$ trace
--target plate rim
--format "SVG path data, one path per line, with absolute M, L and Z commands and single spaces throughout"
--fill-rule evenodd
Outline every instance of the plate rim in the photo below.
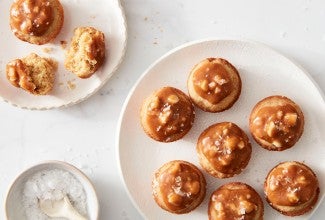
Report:
M 287 60 L 293 64 L 302 71 L 302 73 L 306 75 L 318 92 L 325 103 L 325 94 L 317 83 L 308 71 L 300 64 L 292 58 L 289 57 L 278 51 L 265 43 L 256 40 L 240 38 L 204 38 L 197 40 L 191 41 L 180 45 L 168 51 L 161 56 L 146 68 L 136 81 L 129 91 L 121 109 L 117 124 L 116 131 L 115 139 L 116 155 L 119 175 L 126 193 L 131 202 L 138 212 L 143 218 L 147 219 L 147 217 L 140 208 L 135 200 L 126 184 L 122 168 L 121 161 L 120 146 L 121 130 L 122 122 L 124 118 L 126 109 L 129 103 L 134 92 L 140 83 L 147 74 L 159 63 L 165 59 L 172 54 L 185 48 L 198 44 L 202 43 L 215 41 L 219 42 L 224 41 L 229 41 L 247 43 L 251 43 L 269 50 L 273 52 Z M 325 195 L 321 198 L 319 198 L 319 201 L 316 207 L 309 213 L 311 218 L 320 205 L 325 199 Z
M 122 44 L 122 46 L 121 55 L 113 69 L 104 79 L 99 86 L 95 87 L 94 89 L 84 96 L 74 101 L 71 101 L 64 104 L 48 106 L 36 107 L 30 107 L 21 105 L 13 102 L 7 99 L 0 95 L 0 99 L 4 102 L 10 104 L 11 106 L 26 110 L 39 110 L 43 111 L 45 110 L 60 109 L 67 108 L 74 105 L 78 104 L 86 100 L 97 93 L 108 81 L 114 74 L 119 68 L 124 60 L 126 52 L 127 47 L 128 35 L 128 29 L 125 11 L 121 3 L 121 0 L 113 0 L 111 1 L 115 1 L 117 5 L 117 9 L 120 11 L 122 20 L 123 20 L 123 24 L 121 28 L 123 28 L 123 36 L 124 40 Z

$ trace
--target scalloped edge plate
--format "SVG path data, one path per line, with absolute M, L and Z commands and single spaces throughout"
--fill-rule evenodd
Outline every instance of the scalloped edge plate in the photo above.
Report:
M 11 31 L 9 25 L 9 9 L 12 1 L 0 1 L 0 8 L 5 9 L 0 15 L 0 33 L 2 37 L 0 44 L 0 50 L 7 53 L 0 53 L 0 84 L 1 82 L 0 95 L 3 100 L 17 107 L 34 110 L 43 110 L 55 108 L 71 106 L 85 100 L 98 91 L 110 78 L 122 62 L 125 53 L 127 41 L 127 31 L 125 15 L 123 9 L 119 0 L 61 0 L 65 14 L 65 18 L 63 27 L 60 33 L 53 42 L 40 46 L 27 43 L 19 40 Z M 75 28 L 81 26 L 92 26 L 100 30 L 105 34 L 106 52 L 106 60 L 102 67 L 91 77 L 87 79 L 81 79 L 72 73 L 68 72 L 64 67 L 64 56 L 66 49 L 62 45 L 61 41 L 66 41 L 68 47 Z M 14 59 L 26 56 L 33 52 L 39 54 L 40 56 L 52 58 L 58 62 L 58 69 L 53 90 L 48 95 L 42 96 L 35 96 L 11 85 L 6 78 L 5 69 L 8 62 Z

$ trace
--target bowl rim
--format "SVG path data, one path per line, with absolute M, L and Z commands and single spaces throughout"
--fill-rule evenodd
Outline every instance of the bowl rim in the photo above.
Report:
M 95 219 L 98 220 L 100 207 L 99 206 L 98 196 L 96 192 L 95 188 L 92 182 L 88 176 L 78 168 L 75 166 L 67 162 L 58 160 L 46 160 L 44 161 L 43 161 L 27 167 L 15 177 L 11 184 L 10 184 L 6 194 L 4 206 L 6 219 L 9 220 L 9 211 L 8 202 L 9 196 L 12 192 L 13 194 L 14 187 L 22 176 L 22 175 L 31 170 L 40 166 L 53 164 L 55 165 L 59 165 L 67 169 L 63 169 L 66 171 L 72 174 L 72 175 L 82 177 L 85 182 L 84 184 L 79 181 L 83 187 L 83 189 L 85 185 L 88 185 L 91 192 L 94 196 L 94 208 L 91 209 L 95 211 Z

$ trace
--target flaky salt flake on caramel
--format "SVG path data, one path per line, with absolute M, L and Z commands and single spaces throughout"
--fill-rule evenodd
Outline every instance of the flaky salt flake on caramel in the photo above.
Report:
M 210 90 L 214 90 L 216 86 L 216 83 L 212 81 L 212 83 L 211 81 L 208 85 Z
M 222 78 L 218 75 L 217 74 L 214 78 L 214 80 L 217 84 L 222 85 L 228 82 L 227 80 Z

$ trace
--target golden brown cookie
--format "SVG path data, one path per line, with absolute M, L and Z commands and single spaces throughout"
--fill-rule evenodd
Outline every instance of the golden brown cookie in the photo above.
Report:
M 195 65 L 190 74 L 187 83 L 188 91 L 191 98 L 195 105 L 205 111 L 212 112 L 220 112 L 225 110 L 231 107 L 236 101 L 238 99 L 241 92 L 241 80 L 238 72 L 234 66 L 226 60 L 221 58 L 208 58 Z
M 242 172 L 242 171 L 247 165 L 249 161 L 251 156 L 252 148 L 248 138 L 244 131 L 235 124 L 230 122 L 223 122 L 212 125 L 202 132 L 198 139 L 196 148 L 200 163 L 203 168 L 210 174 L 218 178 L 226 178 L 231 177 Z
M 171 87 L 163 87 L 150 95 L 143 103 L 141 110 L 141 124 L 146 134 L 155 140 L 162 142 L 170 142 L 175 141 L 183 137 L 191 128 L 193 124 L 195 116 L 194 108 L 189 98 L 186 94 L 179 90 L 175 88 Z
M 281 96 L 271 96 L 262 100 L 256 104 L 251 113 L 249 121 L 249 125 L 251 133 L 256 142 L 264 148 L 268 150 L 277 151 L 281 151 L 287 149 L 291 147 L 298 141 L 302 134 L 304 129 L 304 116 L 299 106 L 287 97 Z
M 271 207 L 283 214 L 289 216 L 294 216 L 301 215 L 311 210 L 315 205 L 317 201 L 319 193 L 319 184 L 316 176 L 314 172 L 306 165 L 302 163 L 293 161 L 291 162 L 284 162 L 279 164 L 270 171 L 266 178 L 264 185 L 264 190 L 266 197 L 267 202 L 269 203 Z
M 81 78 L 88 78 L 94 74 L 102 65 L 105 59 L 105 38 L 104 34 L 100 31 L 92 27 L 79 27 L 74 30 L 74 35 L 69 49 L 66 55 L 65 64 L 66 69 L 72 72 Z
M 6 70 L 7 78 L 12 85 L 19 88 L 19 87 L 27 91 L 32 94 L 37 95 L 46 95 L 52 90 L 54 82 L 55 77 L 54 73 L 57 67 L 57 63 L 50 59 L 41 57 L 33 53 L 22 59 L 17 59 L 12 61 L 7 64 Z
M 200 170 L 194 165 L 190 163 L 185 161 L 175 160 L 176 161 L 171 161 L 163 165 L 155 174 L 152 183 L 153 196 L 157 204 L 162 208 L 167 211 L 172 213 L 179 214 L 187 213 L 191 211 L 201 204 L 205 196 L 206 190 L 206 182 L 204 177 Z
M 261 198 L 257 192 L 250 186 L 244 183 L 238 182 L 233 182 L 224 185 L 220 187 L 215 191 L 212 194 L 210 198 L 208 209 L 209 220 L 231 220 L 235 219 L 256 220 L 262 220 L 264 212 L 264 206 Z
M 63 25 L 64 17 L 64 13 L 63 8 L 59 0 L 18 0 L 13 2 L 10 11 L 10 25 L 13 32 L 20 40 L 35 44 L 41 45 L 47 43 L 55 38 L 59 33 Z

